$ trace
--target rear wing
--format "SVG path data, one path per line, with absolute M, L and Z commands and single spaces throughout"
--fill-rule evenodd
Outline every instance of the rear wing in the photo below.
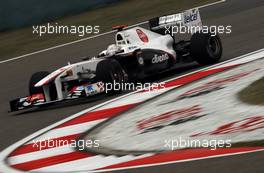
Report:
M 198 8 L 193 8 L 195 9 L 191 9 L 184 11 L 185 12 L 169 15 L 163 16 L 154 18 L 149 20 L 149 25 L 151 30 L 157 32 L 161 30 L 164 30 L 172 26 L 184 26 L 189 27 L 191 26 L 202 27 L 202 23 L 200 13 Z

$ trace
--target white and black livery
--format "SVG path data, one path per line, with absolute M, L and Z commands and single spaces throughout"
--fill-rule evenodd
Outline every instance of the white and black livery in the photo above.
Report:
M 118 30 L 115 36 L 115 44 L 109 45 L 107 49 L 99 53 L 97 57 L 87 58 L 78 63 L 70 64 L 50 73 L 44 71 L 38 72 L 32 75 L 29 84 L 29 96 L 10 101 L 11 111 L 15 111 L 56 102 L 83 97 L 87 97 L 105 92 L 104 87 L 104 83 L 118 83 L 143 79 L 147 76 L 153 75 L 170 69 L 176 64 L 195 61 L 202 65 L 211 64 L 218 62 L 222 54 L 222 48 L 221 41 L 218 35 L 213 36 L 209 33 L 203 33 L 197 32 L 192 34 L 191 39 L 186 41 L 182 40 L 178 41 L 167 31 L 170 26 L 202 26 L 200 14 L 198 9 L 191 9 L 178 14 L 169 15 L 155 18 L 149 21 L 150 30 L 140 27 L 136 27 L 128 28 L 124 26 L 120 26 L 113 28 Z

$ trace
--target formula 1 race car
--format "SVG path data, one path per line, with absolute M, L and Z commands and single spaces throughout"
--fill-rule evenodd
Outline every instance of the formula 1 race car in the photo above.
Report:
M 87 97 L 105 92 L 104 87 L 106 83 L 120 83 L 134 80 L 143 79 L 147 76 L 153 75 L 170 69 L 176 64 L 195 61 L 202 65 L 211 64 L 218 62 L 222 54 L 222 48 L 221 41 L 218 35 L 213 36 L 209 33 L 204 33 L 198 32 L 192 33 L 191 39 L 186 41 L 176 41 L 175 37 L 167 29 L 173 26 L 202 26 L 199 9 L 191 9 L 181 13 L 154 18 L 149 21 L 150 30 L 140 27 L 127 28 L 124 26 L 113 27 L 117 30 L 115 37 L 115 44 L 108 46 L 108 48 L 100 53 L 97 57 L 87 58 L 78 63 L 68 65 L 50 73 L 44 71 L 38 72 L 32 75 L 29 84 L 29 96 L 10 101 L 11 111 L 15 111 L 70 99 L 74 99 L 82 97 Z

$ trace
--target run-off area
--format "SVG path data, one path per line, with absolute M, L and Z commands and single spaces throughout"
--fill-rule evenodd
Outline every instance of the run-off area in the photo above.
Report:
M 100 141 L 100 147 L 108 150 L 125 151 L 145 151 L 147 152 L 173 150 L 178 149 L 208 147 L 212 149 L 216 147 L 231 147 L 245 145 L 256 145 L 259 141 L 263 141 L 264 123 L 264 105 L 248 104 L 247 102 L 240 100 L 239 93 L 259 80 L 264 77 L 264 70 L 263 66 L 264 60 L 263 58 L 247 64 L 241 65 L 234 68 L 187 85 L 173 90 L 124 113 L 94 130 L 97 133 L 88 133 L 85 139 L 96 139 Z

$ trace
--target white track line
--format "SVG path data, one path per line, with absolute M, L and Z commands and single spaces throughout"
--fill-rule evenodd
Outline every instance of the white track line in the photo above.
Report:
M 0 61 L 0 64 L 2 64 L 13 61 L 21 59 L 25 57 L 26 57 L 40 53 L 55 49 L 70 45 L 84 41 L 92 39 L 103 36 L 109 34 L 116 32 L 114 31 L 110 31 L 103 33 L 89 37 L 84 38 L 74 41 L 63 44 L 62 44 L 48 48 L 37 51 L 30 53 L 19 56 L 12 58 Z M 215 2 L 199 6 L 193 8 L 203 8 L 207 7 L 221 3 L 226 2 L 226 0 L 221 0 L 216 2 Z M 149 21 L 146 21 L 139 23 L 129 26 L 129 28 L 145 24 L 149 23 L 147 22 Z
M 228 1 L 226 0 L 222 0 L 218 1 L 210 3 L 196 7 L 194 8 L 203 8 L 207 7 L 221 3 Z

